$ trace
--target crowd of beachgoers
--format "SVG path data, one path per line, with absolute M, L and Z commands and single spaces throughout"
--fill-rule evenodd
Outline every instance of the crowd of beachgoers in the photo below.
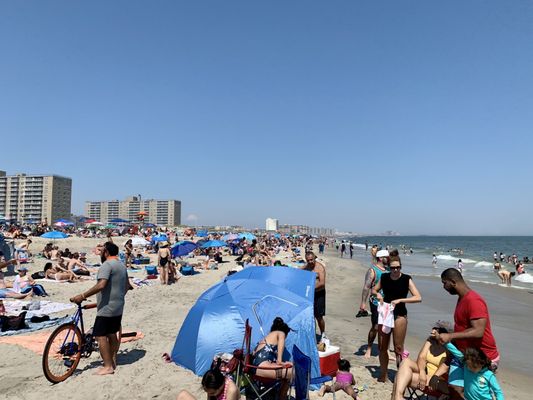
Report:
M 118 245 L 120 260 L 129 272 L 142 272 L 142 278 L 128 277 L 132 288 L 159 281 L 162 286 L 178 282 L 187 268 L 204 272 L 217 270 L 230 260 L 231 267 L 224 272 L 230 275 L 250 266 L 293 267 L 315 272 L 316 278 L 314 312 L 318 328 L 317 341 L 322 347 L 329 342 L 324 317 L 326 313 L 326 250 L 337 250 L 342 257 L 354 251 L 353 244 L 331 238 L 302 235 L 281 235 L 277 233 L 255 234 L 247 232 L 204 232 L 199 236 L 199 232 L 191 228 L 146 227 L 141 224 L 104 229 L 76 228 L 70 225 L 51 227 L 45 224 L 32 226 L 7 225 L 2 228 L 3 246 L 7 246 L 9 255 L 3 249 L 0 274 L 12 265 L 17 273 L 14 278 L 1 276 L 0 289 L 5 299 L 24 299 L 47 295 L 47 281 L 77 283 L 95 279 L 110 243 Z M 412 360 L 404 348 L 407 332 L 407 305 L 421 302 L 423 294 L 417 288 L 412 277 L 402 272 L 401 251 L 374 246 L 367 247 L 370 263 L 361 290 L 361 300 L 356 317 L 370 317 L 367 348 L 363 358 L 369 359 L 374 341 L 378 342 L 380 371 L 377 377 L 378 382 L 390 382 L 389 358 L 396 362 L 397 370 L 391 395 L 393 399 L 402 399 L 407 388 L 437 393 L 440 398 L 501 399 L 503 395 L 494 372 L 498 366 L 499 354 L 490 326 L 488 309 L 483 299 L 468 286 L 457 269 L 447 269 L 442 276 L 444 288 L 449 294 L 459 296 L 455 324 L 436 321 L 416 360 Z M 282 359 L 285 338 L 292 330 L 282 321 L 274 320 L 271 331 L 255 347 L 252 361 L 258 375 L 264 378 L 281 381 L 280 398 L 286 397 L 286 388 L 293 375 L 293 366 Z M 201 386 L 208 396 L 234 400 L 240 398 L 240 393 L 231 377 L 223 375 L 216 365 L 204 375 Z M 339 359 L 339 371 L 333 385 L 323 385 L 317 395 L 341 390 L 354 399 L 364 396 L 359 391 L 366 389 L 367 398 L 373 391 L 356 384 L 347 359 Z M 63 246 L 60 239 L 43 242 L 42 235 L 57 229 L 72 237 L 92 238 L 98 241 L 89 253 Z M 184 389 L 177 397 L 181 400 L 190 400 L 195 396 Z M 154 264 L 155 270 L 145 270 L 145 264 Z M 43 266 L 30 272 L 28 265 Z M 482 379 L 487 384 L 483 387 L 479 386 Z

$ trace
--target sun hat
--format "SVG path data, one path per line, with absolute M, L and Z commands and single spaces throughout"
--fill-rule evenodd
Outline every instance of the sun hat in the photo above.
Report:
M 376 253 L 376 257 L 379 258 L 383 257 L 387 257 L 389 256 L 389 252 L 386 250 L 380 250 Z
M 160 247 L 164 247 L 168 246 L 169 243 L 166 241 L 161 241 L 158 246 Z

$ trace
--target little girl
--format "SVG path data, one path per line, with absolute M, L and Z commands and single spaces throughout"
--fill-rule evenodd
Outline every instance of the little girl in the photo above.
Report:
M 344 359 L 339 359 L 337 363 L 339 371 L 337 372 L 336 377 L 335 383 L 331 386 L 327 385 L 322 386 L 319 391 L 319 396 L 323 397 L 325 393 L 331 392 L 335 392 L 339 390 L 342 390 L 356 400 L 359 400 L 356 389 L 355 391 L 352 385 L 355 385 L 355 379 L 353 375 L 350 371 L 350 362 Z
M 445 347 L 449 350 L 453 357 L 463 364 L 464 376 L 464 395 L 466 400 L 493 400 L 493 394 L 497 400 L 504 400 L 504 395 L 494 373 L 489 368 L 491 365 L 491 360 L 486 356 L 484 352 L 476 348 L 467 348 L 464 354 L 452 344 L 448 343 Z

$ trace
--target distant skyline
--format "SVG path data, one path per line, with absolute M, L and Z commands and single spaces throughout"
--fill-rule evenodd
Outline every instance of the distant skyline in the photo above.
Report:
M 267 2 L 103 1 L 84 2 L 27 0 L 0 4 L 0 134 L 2 146 L 0 169 L 9 173 L 48 173 L 72 177 L 73 213 L 83 213 L 85 200 L 121 199 L 139 193 L 145 198 L 182 200 L 182 223 L 263 227 L 266 217 L 277 218 L 281 224 L 299 224 L 365 233 L 396 231 L 404 235 L 533 235 L 532 213 L 533 85 L 533 3 L 525 1 L 370 2 L 343 0 L 332 3 L 320 1 Z

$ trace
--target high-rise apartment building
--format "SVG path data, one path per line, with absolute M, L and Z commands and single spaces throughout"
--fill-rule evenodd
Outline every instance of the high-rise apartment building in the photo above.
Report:
M 5 171 L 0 171 L 0 214 L 6 218 L 22 222 L 26 222 L 31 221 L 40 222 L 45 220 L 49 223 L 62 218 L 70 218 L 71 214 L 71 205 L 72 183 L 71 178 L 54 175 L 33 175 L 19 174 L 7 176 Z
M 121 201 L 117 200 L 103 201 L 86 201 L 85 214 L 88 218 L 95 219 L 103 223 L 107 223 L 114 219 L 121 219 L 129 221 L 138 221 L 141 212 L 145 222 L 161 225 L 176 226 L 181 224 L 181 202 L 178 200 L 153 200 L 155 199 L 142 200 L 140 197 L 132 196 Z
M 278 219 L 268 218 L 266 220 L 266 231 L 277 231 L 278 229 Z

